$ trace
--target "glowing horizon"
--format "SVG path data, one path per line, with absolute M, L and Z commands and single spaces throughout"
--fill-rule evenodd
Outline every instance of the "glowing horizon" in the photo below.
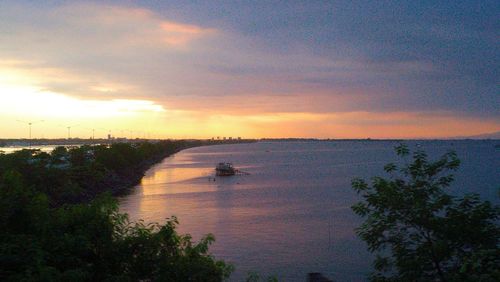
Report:
M 474 53 L 454 57 L 419 46 L 420 31 L 408 24 L 395 31 L 380 34 L 398 43 L 397 33 L 403 31 L 415 43 L 387 54 L 386 48 L 396 48 L 397 44 L 377 47 L 384 42 L 364 42 L 360 36 L 372 27 L 363 23 L 363 30 L 353 31 L 348 18 L 336 20 L 336 24 L 345 28 L 342 32 L 327 24 L 316 25 L 315 21 L 323 16 L 314 5 L 293 7 L 269 18 L 263 8 L 245 4 L 246 11 L 258 11 L 262 13 L 245 13 L 235 6 L 223 7 L 241 16 L 221 15 L 220 19 L 205 13 L 209 7 L 172 9 L 166 4 L 124 4 L 74 1 L 63 4 L 50 4 L 15 1 L 6 1 L 0 4 L 0 114 L 0 138 L 27 138 L 27 126 L 16 120 L 45 122 L 33 126 L 33 138 L 65 138 L 67 126 L 74 125 L 71 136 L 85 138 L 93 135 L 104 137 L 109 133 L 115 136 L 129 137 L 154 136 L 158 138 L 210 138 L 219 136 L 251 138 L 442 138 L 476 135 L 500 131 L 499 97 L 496 93 L 495 65 L 482 62 L 496 62 L 497 52 L 490 52 L 491 34 L 486 31 L 479 35 L 472 29 L 457 33 L 452 11 L 442 19 L 452 27 L 446 31 L 437 23 L 428 23 L 426 34 L 439 45 L 454 39 L 457 51 L 469 47 L 468 38 L 472 36 L 483 45 L 473 47 Z M 309 16 L 301 20 L 290 19 L 289 27 L 275 24 L 274 19 L 299 12 Z M 324 9 L 343 15 L 337 7 L 324 4 Z M 383 23 L 383 15 L 372 24 Z M 467 63 L 469 69 L 455 67 Z M 334 31 L 337 38 L 327 38 Z

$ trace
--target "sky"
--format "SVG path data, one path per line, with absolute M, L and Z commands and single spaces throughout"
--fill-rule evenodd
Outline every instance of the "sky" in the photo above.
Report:
M 68 137 L 82 137 L 103 137 L 110 133 L 116 137 L 187 138 L 235 137 L 252 138 L 275 137 L 356 138 L 442 138 L 473 135 L 500 131 L 499 59 L 500 1 L 164 1 L 20 1 L 0 0 L 0 138 L 27 138 L 31 121 L 33 138 Z

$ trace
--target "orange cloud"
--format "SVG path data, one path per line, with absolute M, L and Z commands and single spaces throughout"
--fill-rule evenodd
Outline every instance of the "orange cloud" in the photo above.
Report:
M 183 46 L 191 41 L 196 39 L 202 36 L 207 35 L 215 31 L 212 29 L 207 29 L 203 28 L 193 25 L 182 24 L 168 21 L 163 21 L 160 25 L 163 32 L 163 41 L 169 45 L 176 46 Z
M 392 90 L 371 85 L 379 78 L 392 78 L 401 73 L 428 73 L 433 71 L 432 65 L 419 62 L 367 64 L 363 61 L 342 60 L 336 61 L 306 53 L 270 52 L 254 48 L 256 43 L 242 35 L 223 33 L 211 28 L 172 21 L 148 9 L 95 2 L 46 7 L 20 4 L 0 9 L 0 25 L 5 31 L 0 34 L 0 108 L 0 131 L 16 137 L 22 136 L 15 119 L 55 119 L 61 119 L 70 123 L 109 128 L 126 128 L 132 130 L 151 130 L 167 138 L 227 136 L 260 137 L 379 138 L 428 138 L 475 134 L 500 130 L 500 121 L 486 118 L 475 118 L 440 112 L 361 112 L 360 109 L 388 109 L 374 105 L 379 100 L 390 99 Z M 43 126 L 46 137 L 64 136 L 64 129 L 54 129 L 47 121 Z M 396 87 L 394 93 L 402 95 L 405 89 Z M 179 51 L 190 51 L 189 56 L 178 56 Z M 215 34 L 217 41 L 211 40 Z
M 53 22 L 61 22 L 61 27 L 56 34 L 63 37 L 71 38 L 75 30 L 80 31 L 80 37 L 76 39 L 85 44 L 97 43 L 97 46 L 111 46 L 115 49 L 121 50 L 132 47 L 134 48 L 143 47 L 153 48 L 156 47 L 185 47 L 193 40 L 212 33 L 216 30 L 198 26 L 171 21 L 164 18 L 160 15 L 148 9 L 136 7 L 113 5 L 98 3 L 71 3 L 57 8 L 45 14 L 40 14 Z

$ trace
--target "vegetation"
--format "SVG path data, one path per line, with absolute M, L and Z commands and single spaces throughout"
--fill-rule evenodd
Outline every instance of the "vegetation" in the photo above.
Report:
M 171 218 L 162 223 L 130 222 L 127 215 L 118 213 L 117 203 L 111 196 L 126 192 L 128 187 L 138 182 L 147 168 L 167 156 L 184 148 L 204 144 L 200 141 L 163 141 L 154 143 L 143 142 L 132 144 L 92 145 L 70 148 L 60 147 L 47 154 L 38 150 L 24 150 L 9 154 L 0 154 L 0 281 L 220 281 L 229 277 L 233 267 L 212 257 L 207 250 L 214 239 L 210 234 L 195 243 L 189 235 L 180 235 L 176 233 L 177 219 Z M 365 199 L 353 206 L 354 212 L 367 219 L 357 230 L 358 235 L 367 243 L 370 251 L 376 253 L 374 265 L 375 271 L 370 278 L 374 281 L 500 281 L 500 228 L 498 224 L 500 217 L 500 208 L 472 194 L 458 197 L 445 193 L 453 181 L 452 171 L 458 169 L 460 162 L 452 151 L 431 162 L 423 151 L 410 152 L 406 145 L 396 147 L 397 154 L 403 158 L 403 165 L 387 164 L 385 168 L 389 178 L 374 177 L 371 185 L 361 179 L 354 179 L 353 188 Z M 246 281 L 260 281 L 258 275 L 252 273 Z
M 369 278 L 373 281 L 500 281 L 500 240 L 500 229 L 498 222 L 500 215 L 500 208 L 486 201 L 481 201 L 477 195 L 471 194 L 460 197 L 452 196 L 445 192 L 454 179 L 450 171 L 456 170 L 460 163 L 456 155 L 451 151 L 432 163 L 423 151 L 417 151 L 412 154 L 406 146 L 402 145 L 396 148 L 396 153 L 406 161 L 401 167 L 391 164 L 385 165 L 385 171 L 390 174 L 389 178 L 375 177 L 370 185 L 361 179 L 353 180 L 352 186 L 365 199 L 352 207 L 355 213 L 367 219 L 357 230 L 358 235 L 367 243 L 370 251 L 376 253 L 374 264 L 375 271 Z M 407 162 L 411 155 L 412 163 Z
M 75 147 L 57 147 L 50 154 L 39 150 L 23 150 L 8 154 L 0 154 L 0 176 L 9 171 L 15 171 L 19 173 L 24 184 L 35 191 L 47 194 L 50 206 L 88 202 L 103 192 L 109 192 L 113 195 L 123 194 L 140 181 L 145 171 L 153 164 L 172 154 L 186 148 L 215 143 L 206 141 L 181 141 L 142 142 L 136 143 L 116 143 L 109 145 L 86 145 Z
M 233 268 L 222 261 L 215 260 L 207 251 L 214 238 L 210 234 L 195 244 L 189 235 L 180 235 L 176 233 L 177 218 L 168 219 L 164 224 L 145 224 L 141 222 L 130 222 L 127 216 L 118 212 L 116 201 L 111 197 L 111 193 L 120 193 L 131 184 L 138 181 L 148 166 L 168 155 L 188 146 L 198 145 L 197 141 L 164 141 L 166 142 L 85 146 L 67 149 L 61 146 L 49 154 L 34 150 L 24 150 L 6 155 L 0 154 L 0 281 L 213 281 L 221 281 L 228 277 Z

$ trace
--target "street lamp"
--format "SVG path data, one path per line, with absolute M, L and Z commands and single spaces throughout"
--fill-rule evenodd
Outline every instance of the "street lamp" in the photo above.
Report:
M 60 125 L 59 126 L 68 128 L 67 129 L 68 136 L 68 140 L 71 139 L 71 129 L 72 127 L 76 127 L 80 125 L 72 125 L 68 126 Z
M 32 136 L 31 138 L 32 132 L 32 125 L 37 123 L 44 122 L 44 120 L 34 121 L 35 122 L 31 121 L 27 121 L 17 120 L 15 121 L 23 123 L 28 124 L 29 128 L 29 148 L 31 148 L 32 142 Z

